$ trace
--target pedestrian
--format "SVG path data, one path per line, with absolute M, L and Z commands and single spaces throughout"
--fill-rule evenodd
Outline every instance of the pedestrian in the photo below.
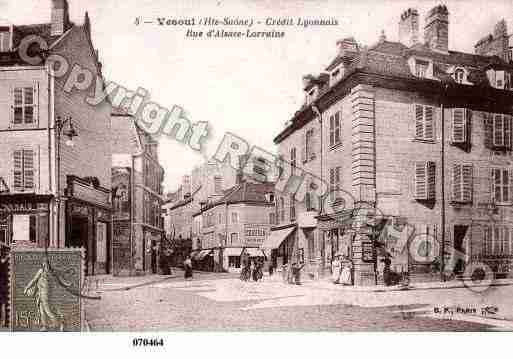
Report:
M 8 327 L 7 308 L 9 297 L 9 280 L 8 276 L 9 258 L 9 248 L 1 246 L 0 251 L 0 327 Z
M 301 271 L 304 266 L 305 265 L 301 262 L 294 262 L 292 266 L 292 270 L 293 274 L 294 284 L 299 285 L 301 285 Z
M 263 278 L 262 268 L 262 264 L 260 259 L 256 259 L 254 263 L 253 274 L 253 280 L 256 282 Z
M 389 253 L 385 253 L 385 257 L 382 259 L 382 263 L 384 263 L 383 274 L 383 279 L 386 286 L 390 286 L 392 283 L 391 263 L 390 255 Z
M 352 262 L 348 259 L 344 261 L 340 275 L 340 279 L 339 282 L 344 285 L 352 285 Z
M 341 271 L 341 264 L 340 259 L 338 253 L 333 260 L 332 263 L 332 280 L 334 284 L 338 284 L 339 282 Z
M 192 279 L 193 274 L 192 267 L 192 263 L 190 255 L 187 255 L 185 260 L 183 264 L 184 264 L 184 276 L 186 280 L 188 280 Z
M 274 270 L 274 263 L 271 261 L 269 265 L 268 272 L 269 270 L 269 276 L 272 277 Z

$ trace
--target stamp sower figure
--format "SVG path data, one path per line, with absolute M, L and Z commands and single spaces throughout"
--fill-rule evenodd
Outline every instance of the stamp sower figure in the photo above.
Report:
M 62 314 L 58 313 L 50 307 L 49 296 L 50 287 L 49 278 L 50 274 L 47 262 L 43 262 L 42 267 L 38 271 L 33 278 L 27 285 L 24 290 L 24 294 L 27 296 L 34 297 L 36 306 L 39 313 L 40 322 L 42 326 L 40 330 L 44 331 L 59 326 L 60 331 L 64 331 L 64 319 Z
M 192 263 L 191 259 L 189 255 L 187 255 L 187 256 L 183 264 L 184 264 L 184 271 L 185 269 L 184 275 L 185 279 L 192 279 L 193 274 L 192 269 Z
M 8 272 L 9 258 L 8 247 L 1 247 L 0 252 L 0 327 L 7 327 L 8 323 L 7 318 L 7 306 L 9 298 L 9 283 Z

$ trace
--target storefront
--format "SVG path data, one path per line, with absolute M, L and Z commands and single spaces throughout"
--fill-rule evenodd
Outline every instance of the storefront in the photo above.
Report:
M 297 228 L 295 224 L 271 229 L 268 237 L 260 247 L 267 255 L 269 264 L 278 269 L 282 268 L 283 265 L 288 263 L 292 258 L 294 246 L 297 241 L 296 237 L 297 235 Z
M 50 203 L 53 197 L 52 195 L 40 195 L 27 193 L 13 194 L 5 193 L 7 194 L 0 194 L 0 245 L 10 246 L 15 246 L 38 247 L 42 248 L 49 245 L 49 239 Z
M 111 212 L 112 210 L 110 198 L 111 198 L 110 191 L 83 179 L 73 176 L 67 176 L 66 201 L 66 226 L 65 247 L 83 247 L 85 250 L 85 265 L 86 275 L 102 274 L 111 272 L 111 251 L 110 251 L 112 220 Z

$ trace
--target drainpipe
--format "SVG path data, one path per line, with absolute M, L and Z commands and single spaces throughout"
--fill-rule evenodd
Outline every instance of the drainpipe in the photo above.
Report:
M 444 275 L 445 267 L 445 233 L 446 219 L 445 188 L 445 119 L 444 110 L 445 90 L 447 89 L 447 85 L 443 85 L 442 91 L 442 95 L 440 103 L 441 123 L 441 154 L 440 152 L 441 160 L 441 229 L 440 260 L 440 278 L 442 282 L 445 282 L 445 273 Z
M 317 115 L 320 125 L 320 148 L 321 146 L 320 153 L 320 173 L 321 185 L 322 187 L 323 177 L 323 126 L 322 115 L 316 105 L 312 105 L 312 109 L 315 114 Z M 324 197 L 319 197 L 319 211 L 321 215 L 324 213 Z M 322 237 L 322 245 L 324 245 L 324 237 Z M 324 268 L 324 264 L 322 264 L 322 268 Z

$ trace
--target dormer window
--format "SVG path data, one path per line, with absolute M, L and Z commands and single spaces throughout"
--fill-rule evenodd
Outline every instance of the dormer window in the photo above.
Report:
M 420 60 L 416 60 L 415 65 L 415 75 L 420 78 L 424 78 L 428 77 L 428 71 L 429 63 L 426 61 Z
M 11 27 L 7 26 L 0 26 L 0 52 L 8 52 L 12 50 L 12 31 Z

